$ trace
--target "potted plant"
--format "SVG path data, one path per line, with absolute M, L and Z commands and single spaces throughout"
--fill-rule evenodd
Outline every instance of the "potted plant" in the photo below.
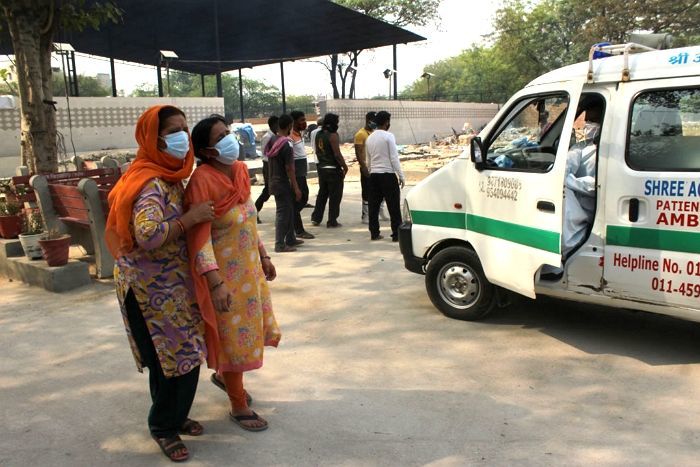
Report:
M 34 210 L 28 210 L 24 218 L 23 232 L 19 236 L 21 244 L 26 256 L 30 259 L 40 259 L 43 255 L 41 248 L 38 241 L 45 236 L 43 224 L 43 221 L 40 214 Z
M 49 266 L 62 266 L 68 263 L 69 256 L 69 251 L 71 240 L 70 234 L 61 234 L 58 230 L 51 229 L 46 237 L 42 238 L 38 242 L 43 253 L 43 256 Z
M 17 236 L 21 233 L 23 220 L 21 213 L 22 207 L 18 202 L 5 198 L 0 201 L 0 237 L 7 239 L 17 238 Z

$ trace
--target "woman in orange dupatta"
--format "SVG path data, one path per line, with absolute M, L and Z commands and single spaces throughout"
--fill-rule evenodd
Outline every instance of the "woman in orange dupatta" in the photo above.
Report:
M 197 298 L 206 325 L 205 334 L 208 351 L 207 364 L 218 372 L 212 375 L 212 381 L 227 392 L 231 405 L 230 418 L 245 430 L 262 431 L 268 427 L 268 423 L 249 408 L 249 397 L 243 387 L 243 372 L 260 368 L 263 363 L 263 349 L 265 345 L 276 347 L 281 337 L 273 312 L 267 281 L 275 279 L 276 271 L 257 232 L 257 212 L 250 196 L 250 180 L 247 167 L 243 162 L 238 162 L 239 143 L 234 135 L 230 134 L 223 118 L 212 116 L 198 123 L 193 130 L 192 136 L 195 153 L 204 163 L 196 169 L 188 184 L 185 197 L 187 207 L 209 199 L 214 201 L 216 220 L 198 225 L 186 234 Z
M 184 232 L 200 222 L 214 219 L 212 202 L 203 202 L 183 214 L 184 190 L 182 180 L 191 174 L 194 158 L 187 131 L 187 123 L 183 111 L 171 106 L 157 106 L 147 109 L 137 122 L 135 138 L 139 146 L 137 157 L 109 194 L 110 210 L 105 233 L 107 244 L 115 258 L 115 285 L 129 342 L 139 371 L 145 366 L 149 368 L 149 379 L 152 404 L 148 418 L 149 430 L 163 452 L 172 461 L 184 461 L 190 456 L 178 434 L 199 435 L 204 431 L 199 423 L 187 418 L 196 391 L 200 365 L 206 358 L 203 323 L 194 296 Z

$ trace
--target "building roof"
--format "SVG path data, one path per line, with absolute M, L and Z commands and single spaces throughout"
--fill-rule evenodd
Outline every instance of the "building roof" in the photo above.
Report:
M 86 30 L 80 33 L 56 33 L 54 40 L 71 44 L 76 51 L 84 53 L 155 66 L 161 61 L 160 50 L 173 50 L 179 58 L 170 60 L 169 68 L 200 74 L 209 74 L 273 63 L 424 40 L 421 36 L 324 0 L 295 0 L 291 2 L 275 0 L 154 0 L 118 0 L 117 4 L 123 11 L 121 24 L 103 26 L 100 31 Z M 0 36 L 0 54 L 13 54 L 9 36 Z

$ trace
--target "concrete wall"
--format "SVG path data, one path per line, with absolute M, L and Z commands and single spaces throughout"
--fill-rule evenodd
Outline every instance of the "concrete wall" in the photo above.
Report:
M 191 128 L 200 120 L 213 113 L 224 113 L 224 98 L 146 98 L 78 97 L 70 98 L 70 120 L 66 98 L 57 97 L 57 121 L 58 131 L 63 135 L 67 152 L 72 152 L 69 126 L 72 126 L 72 138 L 77 152 L 96 151 L 106 149 L 127 149 L 136 147 L 134 136 L 135 123 L 140 115 L 150 106 L 161 104 L 172 104 L 182 109 L 187 116 Z M 20 115 L 19 108 L 14 109 L 0 109 L 0 168 L 11 167 L 13 172 L 19 160 L 20 142 Z
M 465 122 L 469 122 L 473 128 L 477 131 L 492 119 L 500 108 L 499 104 L 462 103 L 411 101 L 374 100 L 330 100 L 320 102 L 321 115 L 330 112 L 340 115 L 340 127 L 338 132 L 342 142 L 350 142 L 358 129 L 364 126 L 365 114 L 369 111 L 376 111 L 385 110 L 392 114 L 391 131 L 396 137 L 398 144 L 416 144 L 429 142 L 434 136 L 441 137 L 451 135 L 453 127 L 457 132 L 461 131 Z

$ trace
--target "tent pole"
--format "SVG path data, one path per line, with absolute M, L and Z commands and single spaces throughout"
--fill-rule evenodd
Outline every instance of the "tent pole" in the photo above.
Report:
M 217 97 L 223 97 L 222 78 L 221 72 L 217 72 L 216 77 Z
M 285 114 L 286 112 L 286 99 L 285 84 L 284 71 L 284 67 L 283 62 L 280 62 L 281 78 L 281 82 L 282 104 L 282 113 Z
M 114 58 L 110 57 L 111 82 L 112 88 L 112 97 L 117 97 L 117 88 L 116 84 L 115 67 Z
M 244 113 L 243 92 L 242 70 L 239 67 L 238 71 L 239 83 L 239 97 L 240 117 L 241 123 L 245 123 Z
M 201 79 L 201 83 L 202 97 L 206 97 L 205 84 L 205 76 L 204 74 L 200 74 Z
M 397 45 L 393 43 L 393 68 L 394 72 L 393 77 L 394 84 L 393 82 L 394 87 L 393 92 L 393 99 L 397 101 L 397 89 L 398 85 L 397 72 L 398 74 L 397 65 Z

